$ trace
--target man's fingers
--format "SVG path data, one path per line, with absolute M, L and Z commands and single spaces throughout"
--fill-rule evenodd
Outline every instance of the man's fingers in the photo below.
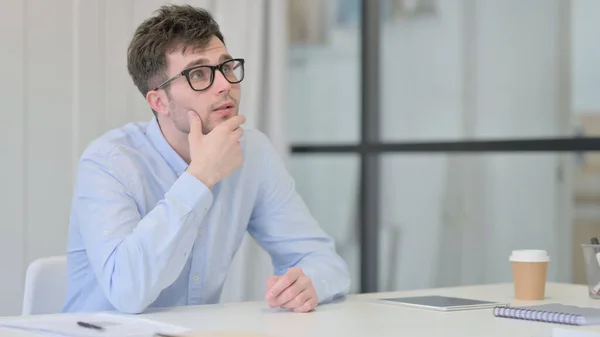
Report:
M 284 305 L 289 302 L 292 301 L 308 288 L 303 282 L 301 282 L 302 278 L 300 278 L 286 289 L 278 296 L 273 301 L 275 306 L 283 306 L 286 308 Z M 301 303 L 297 305 L 303 304 L 306 300 L 306 297 Z
M 270 276 L 268 280 L 267 281 L 266 289 L 267 291 L 268 292 L 272 286 L 276 283 L 279 277 L 280 276 Z
M 284 292 L 285 296 L 278 297 L 278 300 L 285 297 L 288 300 L 281 303 L 277 305 L 285 309 L 294 309 L 301 306 L 311 297 L 310 292 L 306 289 L 302 289 L 297 293 L 293 296 L 291 298 L 287 296 L 286 292 L 292 289 L 298 289 L 298 287 L 294 286 L 290 287 Z
M 282 276 L 272 276 L 267 281 L 267 291 L 266 298 L 270 307 L 280 307 L 298 312 L 308 312 L 312 310 L 316 307 L 318 300 L 313 286 L 309 277 L 305 275 L 300 268 L 291 268 Z
M 304 292 L 306 293 L 301 296 L 307 296 L 306 290 L 311 286 L 311 282 L 309 278 L 305 275 L 301 274 L 297 280 L 286 289 L 278 296 L 273 301 L 275 306 L 282 306 L 285 308 L 290 309 L 284 305 L 289 302 L 292 301 L 299 296 Z M 296 307 L 302 304 L 309 298 L 304 298 L 301 303 L 297 304 Z
M 265 297 L 270 307 L 276 307 L 275 302 L 275 297 L 270 297 L 271 290 L 275 284 L 276 284 L 280 277 L 281 276 L 270 276 L 268 280 L 267 279 L 266 289 L 266 293 Z
M 290 269 L 286 274 L 280 277 L 267 293 L 266 299 L 270 301 L 278 296 L 286 289 L 296 281 L 300 275 L 296 270 Z
M 302 305 L 293 309 L 291 309 L 295 312 L 300 312 L 304 313 L 309 312 L 315 309 L 318 303 L 318 299 L 316 297 L 312 297 L 309 299 Z
M 202 122 L 200 118 L 196 112 L 191 110 L 189 111 L 188 112 L 188 117 L 190 128 L 190 134 L 202 135 Z
M 244 133 L 244 132 L 243 128 L 239 127 L 240 128 L 236 129 L 232 132 L 232 136 L 235 141 L 239 141 L 243 135 Z
M 245 116 L 240 115 L 236 115 L 227 120 L 221 124 L 219 125 L 226 129 L 230 131 L 236 130 L 238 128 L 244 123 L 246 119 Z

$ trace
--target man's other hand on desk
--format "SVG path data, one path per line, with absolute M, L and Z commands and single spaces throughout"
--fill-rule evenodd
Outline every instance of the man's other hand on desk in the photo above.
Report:
M 297 312 L 308 312 L 314 310 L 318 303 L 318 298 L 314 287 L 309 277 L 299 268 L 290 268 L 283 276 L 271 276 L 267 282 L 267 288 L 266 299 L 271 307 L 279 307 Z

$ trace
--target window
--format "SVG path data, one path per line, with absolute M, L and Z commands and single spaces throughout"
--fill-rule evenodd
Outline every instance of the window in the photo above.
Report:
M 290 1 L 290 24 L 298 29 L 290 39 L 290 125 L 294 171 L 299 190 L 324 228 L 335 237 L 355 276 L 355 292 L 366 292 L 507 281 L 511 279 L 508 260 L 512 248 L 544 248 L 554 257 L 549 278 L 558 282 L 584 280 L 579 244 L 600 233 L 600 160 L 596 159 L 600 144 L 600 107 L 596 102 L 600 88 L 600 57 L 595 57 L 595 33 L 600 27 L 587 17 L 599 9 L 595 1 L 550 2 L 543 0 L 529 2 L 457 0 L 303 1 Z

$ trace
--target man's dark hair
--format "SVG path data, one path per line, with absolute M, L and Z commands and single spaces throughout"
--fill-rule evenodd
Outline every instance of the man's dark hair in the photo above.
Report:
M 144 96 L 151 90 L 167 79 L 166 66 L 166 54 L 179 49 L 185 52 L 187 48 L 204 48 L 214 35 L 224 43 L 224 38 L 217 23 L 208 11 L 188 5 L 175 5 L 171 4 L 163 6 L 156 11 L 156 15 L 144 21 L 136 30 L 129 46 L 127 59 L 128 71 L 135 85 Z

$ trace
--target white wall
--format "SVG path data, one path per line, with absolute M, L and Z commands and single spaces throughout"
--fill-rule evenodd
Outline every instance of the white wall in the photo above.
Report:
M 263 7 L 245 8 L 246 4 L 232 0 L 216 2 L 208 0 L 168 1 L 158 0 L 52 0 L 0 1 L 0 73 L 3 80 L 0 84 L 0 100 L 3 104 L 3 121 L 0 125 L 2 164 L 0 168 L 0 185 L 4 190 L 0 203 L 0 212 L 3 216 L 0 226 L 0 267 L 2 271 L 0 286 L 0 315 L 20 314 L 24 274 L 29 263 L 38 257 L 65 254 L 72 191 L 77 160 L 89 142 L 108 130 L 132 121 L 148 121 L 152 115 L 144 99 L 132 83 L 126 68 L 126 51 L 135 27 L 165 2 L 187 3 L 209 9 L 216 5 L 215 16 L 229 12 L 232 5 L 246 13 L 257 14 Z M 255 40 L 262 37 L 251 28 L 256 26 L 251 15 L 246 15 L 241 23 L 229 16 L 219 21 L 225 34 L 230 37 L 228 47 L 243 58 L 262 50 Z M 253 82 L 260 80 L 259 62 L 249 62 L 247 81 Z M 245 288 L 230 296 L 224 296 L 225 301 L 236 298 L 246 290 L 256 291 L 254 283 L 234 280 Z M 245 113 L 258 97 L 256 88 L 246 91 L 245 96 L 253 98 L 242 102 L 242 109 Z M 274 5 L 271 9 L 274 25 L 280 16 L 275 11 L 285 7 Z M 246 125 L 256 126 L 258 116 L 250 115 Z M 278 75 L 272 75 L 269 80 L 278 80 Z M 243 30 L 244 35 L 234 33 Z
M 26 228 L 23 224 L 25 219 L 25 206 L 26 186 L 24 182 L 26 154 L 24 150 L 27 136 L 22 133 L 26 122 L 23 111 L 27 103 L 23 99 L 26 80 L 23 76 L 25 43 L 22 39 L 24 32 L 22 21 L 23 13 L 23 6 L 16 1 L 0 3 L 0 39 L 4 47 L 0 49 L 1 69 L 2 78 L 8 79 L 0 83 L 0 92 L 2 97 L 4 116 L 0 132 L 2 151 L 2 165 L 0 165 L 0 175 L 4 192 L 0 205 L 3 216 L 3 220 L 1 224 L 0 247 L 1 265 L 4 277 L 0 291 L 0 297 L 7 299 L 2 309 L 3 314 L 15 312 L 20 308 L 17 297 L 15 293 L 21 291 L 23 267 L 26 255 L 24 243 L 27 233 Z
M 3 163 L 0 178 L 5 189 L 0 208 L 3 218 L 0 228 L 0 261 L 3 271 L 0 314 L 20 313 L 24 272 L 28 264 L 36 258 L 65 252 L 75 165 L 80 154 L 90 141 L 108 129 L 133 120 L 148 120 L 151 114 L 144 106 L 144 100 L 131 83 L 125 68 L 126 47 L 136 22 L 148 14 L 158 1 L 81 1 L 59 0 L 53 1 L 30 0 L 26 1 L 4 1 L 0 3 L 0 40 L 3 44 L 0 66 L 3 80 L 1 91 L 5 120 L 1 126 Z

